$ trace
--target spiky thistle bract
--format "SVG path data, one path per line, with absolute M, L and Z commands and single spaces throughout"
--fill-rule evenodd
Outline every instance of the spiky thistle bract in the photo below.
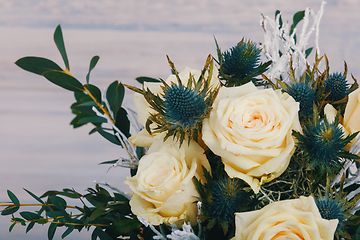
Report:
M 339 114 L 335 119 L 335 121 L 331 123 L 325 118 L 320 122 L 317 112 L 314 110 L 313 122 L 304 125 L 302 134 L 296 131 L 293 131 L 293 135 L 298 139 L 297 148 L 304 152 L 304 156 L 308 162 L 308 169 L 318 169 L 320 174 L 327 173 L 331 176 L 335 176 L 343 165 L 341 158 L 352 159 L 358 159 L 358 156 L 350 153 L 345 149 L 346 145 L 352 141 L 356 137 L 357 133 L 351 135 L 345 136 L 339 125 Z
M 205 224 L 205 225 L 208 230 L 212 229 L 216 226 L 222 229 L 224 235 L 228 235 L 228 230 L 234 227 L 235 212 L 240 212 L 252 210 L 252 208 L 257 202 L 252 191 L 241 179 L 235 178 L 229 178 L 228 176 L 224 176 L 214 179 L 207 170 L 203 168 L 205 178 L 207 183 L 203 184 L 194 177 L 194 181 L 200 196 L 200 200 L 202 203 L 202 210 L 200 218 Z
M 212 104 L 216 97 L 219 90 L 220 86 L 209 86 L 213 75 L 213 58 L 209 55 L 198 80 L 190 73 L 186 86 L 180 78 L 173 62 L 167 57 L 173 74 L 176 75 L 177 83 L 168 83 L 161 79 L 163 91 L 159 94 L 154 94 L 148 89 L 140 89 L 130 86 L 125 85 L 132 90 L 142 94 L 148 103 L 157 113 L 150 114 L 145 127 L 150 134 L 157 133 L 166 132 L 164 141 L 171 136 L 180 141 L 180 146 L 186 138 L 189 143 L 191 139 L 197 140 L 202 130 L 202 122 L 204 118 L 208 117 L 212 108 Z M 150 126 L 153 123 L 157 124 L 155 128 L 151 129 Z
M 287 89 L 287 93 L 294 98 L 295 101 L 300 103 L 300 109 L 299 113 L 301 117 L 308 117 L 312 115 L 313 111 L 313 105 L 318 101 L 316 92 L 308 83 L 298 82 L 296 83 L 290 84 L 288 88 Z
M 219 75 L 220 79 L 224 81 L 224 85 L 227 87 L 231 87 L 238 86 L 245 84 L 252 80 L 255 85 L 261 85 L 261 79 L 254 78 L 266 71 L 271 63 L 271 61 L 262 64 L 260 60 L 261 49 L 257 47 L 255 43 L 249 40 L 243 38 L 237 45 L 222 53 L 215 38 L 218 55 L 218 63 L 220 64 Z
M 348 95 L 349 91 L 349 87 L 345 76 L 341 73 L 336 72 L 330 75 L 325 79 L 324 84 L 324 88 L 325 94 L 329 94 L 328 95 L 327 99 L 330 101 L 338 101 L 344 98 Z
M 319 189 L 319 193 L 317 197 L 315 197 L 315 201 L 320 213 L 322 218 L 329 220 L 338 219 L 338 225 L 335 234 L 336 238 L 339 239 L 342 237 L 347 239 L 351 239 L 351 237 L 346 230 L 346 226 L 355 224 L 357 226 L 360 222 L 359 217 L 350 212 L 357 206 L 357 203 L 360 198 L 360 193 L 351 199 L 347 199 L 347 192 L 343 191 L 343 184 L 346 176 L 343 176 L 338 190 L 334 187 L 330 187 L 330 181 L 327 177 L 327 184 L 325 188 L 325 192 L 323 193 Z

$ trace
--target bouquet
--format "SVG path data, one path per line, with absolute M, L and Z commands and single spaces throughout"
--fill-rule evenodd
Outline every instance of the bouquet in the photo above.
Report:
M 23 57 L 15 63 L 24 70 L 43 76 L 51 82 L 74 93 L 75 101 L 70 107 L 75 116 L 71 123 L 75 129 L 89 123 L 94 126 L 89 134 L 97 133 L 113 144 L 125 149 L 128 154 L 115 160 L 100 163 L 130 169 L 131 176 L 124 181 L 133 193 L 128 194 L 107 183 L 99 184 L 83 193 L 70 189 L 46 192 L 39 196 L 25 189 L 35 200 L 39 209 L 35 211 L 19 211 L 23 205 L 12 191 L 7 192 L 11 201 L 2 203 L 1 215 L 11 215 L 10 232 L 17 223 L 26 227 L 26 233 L 37 224 L 49 224 L 48 239 L 52 240 L 57 229 L 63 227 L 62 239 L 76 230 L 92 230 L 91 239 L 239 239 L 243 240 L 274 239 L 305 239 L 309 240 L 360 239 L 360 186 L 359 141 L 360 91 L 356 79 L 349 80 L 346 61 L 343 72 L 331 72 L 327 55 L 321 55 L 318 44 L 320 19 L 323 13 L 324 1 L 318 13 L 308 9 L 295 13 L 292 24 L 282 19 L 280 10 L 275 12 L 275 20 L 261 14 L 261 27 L 264 33 L 264 42 L 258 44 L 244 37 L 234 46 L 224 52 L 215 38 L 217 56 L 208 55 L 201 70 L 189 68 L 179 71 L 167 55 L 171 73 L 166 80 L 147 77 L 138 77 L 141 88 L 115 81 L 103 92 L 90 82 L 90 74 L 100 58 L 96 55 L 91 59 L 85 85 L 71 74 L 62 32 L 60 25 L 55 29 L 54 40 L 64 62 L 64 69 L 49 59 L 38 57 Z M 135 111 L 122 105 L 126 88 L 134 92 Z M 78 199 L 80 206 L 68 206 L 66 198 Z M 315 33 L 315 46 L 307 48 L 308 40 Z

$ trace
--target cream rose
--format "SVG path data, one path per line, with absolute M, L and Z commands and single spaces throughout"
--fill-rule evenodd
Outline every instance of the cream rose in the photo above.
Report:
M 312 196 L 308 197 L 303 197 L 303 196 L 298 199 L 280 201 L 272 203 L 259 210 L 249 212 L 235 213 L 235 220 L 236 228 L 235 237 L 231 240 L 273 240 L 277 239 L 310 240 L 332 240 L 338 224 L 338 220 L 327 220 L 322 218 Z
M 139 123 L 143 126 L 145 126 L 147 120 L 150 114 L 155 112 L 147 102 L 143 96 L 143 95 L 138 93 L 134 93 L 134 103 L 138 118 Z M 131 137 L 129 139 L 131 143 L 137 146 L 144 147 L 150 147 L 154 140 L 153 137 L 157 134 L 150 135 L 144 128 L 139 134 Z M 193 69 L 187 67 L 178 74 L 183 84 L 186 85 L 189 79 L 190 73 L 197 80 L 201 76 L 201 71 Z M 150 89 L 152 93 L 156 94 L 160 94 L 162 91 L 161 85 L 162 87 L 163 83 L 144 82 L 144 89 Z M 213 72 L 212 77 L 210 82 L 210 86 L 214 88 L 220 85 L 220 82 L 218 78 L 218 71 L 216 67 L 213 67 Z M 169 84 L 172 83 L 177 83 L 176 75 L 171 74 L 165 82 Z M 208 73 L 206 71 L 205 75 L 206 77 Z
M 358 131 L 360 131 L 360 120 L 359 122 L 360 116 L 360 88 L 357 89 L 349 94 L 349 98 L 345 109 L 344 116 L 343 124 L 346 129 L 352 134 Z
M 236 177 L 242 179 L 249 184 L 256 193 L 258 192 L 261 184 L 277 177 L 284 172 L 288 165 L 293 152 L 295 148 L 294 140 L 292 136 L 292 130 L 301 130 L 298 118 L 299 104 L 289 95 L 278 90 L 268 89 L 258 90 L 251 81 L 249 83 L 238 87 L 226 88 L 221 88 L 217 97 L 214 102 L 213 107 L 209 118 L 204 120 L 202 136 L 204 142 L 213 152 L 221 157 L 225 166 L 225 170 L 230 177 Z
M 360 88 L 349 94 L 349 96 L 348 101 L 345 109 L 344 116 L 342 120 L 339 125 L 343 131 L 346 137 L 347 135 L 353 134 L 359 131 L 360 131 L 360 120 L 359 122 L 360 114 Z M 330 104 L 326 104 L 324 108 L 324 113 L 328 121 L 331 123 L 334 121 L 337 114 L 337 110 Z M 351 146 L 355 141 L 355 139 L 346 147 L 350 148 Z
M 183 144 L 179 149 L 179 144 L 170 139 L 165 142 L 161 139 L 154 141 L 147 154 L 140 159 L 137 174 L 131 178 L 129 177 L 125 180 L 125 184 L 129 186 L 133 193 L 130 203 L 132 212 L 139 217 L 143 217 L 150 223 L 154 225 L 158 225 L 162 223 L 172 224 L 173 223 L 181 223 L 178 221 L 185 221 L 196 225 L 197 207 L 194 202 L 199 195 L 193 182 L 192 178 L 202 176 L 202 166 L 209 170 L 210 168 L 207 158 L 203 153 L 203 149 L 194 141 L 189 144 Z

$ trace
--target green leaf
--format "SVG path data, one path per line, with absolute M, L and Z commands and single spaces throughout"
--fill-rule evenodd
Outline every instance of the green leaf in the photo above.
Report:
M 104 212 L 106 208 L 107 207 L 99 207 L 101 208 L 96 208 L 94 212 L 93 212 L 89 218 L 89 220 L 90 222 L 94 220 L 98 217 L 102 215 Z
M 61 238 L 63 239 L 67 236 L 75 229 L 74 225 L 70 225 L 62 235 Z
M 96 240 L 98 236 L 100 239 L 101 240 L 112 240 L 112 239 L 108 234 L 103 231 L 102 230 L 101 228 L 97 227 L 96 227 L 93 232 L 91 238 L 92 240 Z
M 84 117 L 80 119 L 78 119 L 77 123 L 79 124 L 94 123 L 106 123 L 107 121 L 107 119 L 106 118 L 95 116 L 97 117 Z
M 77 102 L 86 102 L 93 101 L 90 96 L 86 94 L 83 92 L 74 92 L 74 96 Z
M 66 202 L 63 198 L 56 196 L 51 196 L 50 198 L 51 202 L 55 205 L 54 206 L 60 210 L 65 218 L 68 222 L 72 222 L 71 218 L 65 210 L 66 208 L 67 203 Z
M 77 112 L 79 112 L 85 114 L 89 116 L 97 116 L 95 112 L 93 111 L 91 106 L 84 106 L 83 103 L 79 102 L 77 102 L 71 105 L 71 107 L 72 111 Z M 94 103 L 93 100 L 92 102 Z
M 1 213 L 1 215 L 5 216 L 6 215 L 10 215 L 18 211 L 19 209 L 20 208 L 15 205 L 13 205 L 6 207 Z
M 26 229 L 26 233 L 27 233 L 34 227 L 35 223 L 35 221 L 31 222 L 30 222 L 27 227 Z
M 124 201 L 129 202 L 129 201 L 128 197 L 124 196 L 121 194 L 115 192 L 114 195 L 116 201 Z
M 281 16 L 280 14 L 279 21 L 279 29 L 282 27 L 283 23 Z M 275 15 L 275 17 L 276 19 L 277 15 L 281 13 L 279 10 L 276 10 Z
M 116 235 L 122 235 L 133 230 L 138 229 L 140 228 L 142 224 L 136 219 L 122 219 L 112 224 L 109 228 L 110 231 L 116 233 Z
M 117 160 L 119 159 L 114 159 L 116 160 L 106 161 L 99 163 L 99 165 L 108 164 L 114 164 L 119 161 Z
M 34 194 L 28 190 L 24 188 L 23 188 L 26 192 L 39 202 L 43 204 L 45 203 L 38 197 Z
M 102 101 L 101 92 L 99 88 L 94 85 L 90 84 L 85 84 L 84 86 L 91 94 L 96 100 L 99 103 L 103 102 Z
M 115 117 L 119 108 L 122 104 L 124 98 L 125 90 L 124 86 L 120 83 L 117 82 L 119 81 L 114 81 L 114 82 L 110 84 L 106 92 L 106 98 L 108 101 L 110 108 L 110 109 L 113 113 L 113 114 Z
M 15 195 L 16 194 L 14 194 L 9 190 L 7 190 L 7 193 L 11 201 L 18 207 L 20 207 L 20 203 L 18 199 Z
M 86 80 L 89 85 L 89 79 L 90 73 L 92 70 L 96 65 L 99 59 L 99 56 L 94 56 L 91 60 L 90 62 L 88 74 L 87 73 Z
M 11 225 L 9 228 L 9 231 L 10 233 L 16 224 L 15 222 L 12 224 Z
M 356 232 L 356 240 L 360 240 L 360 226 L 359 226 Z
M 64 209 L 65 211 L 67 203 L 66 202 L 63 198 L 56 196 L 50 196 L 50 200 L 52 204 L 54 204 L 55 207 L 61 210 L 62 209 Z
M 46 219 L 42 218 L 44 219 L 40 219 L 36 222 L 39 224 L 44 224 L 48 223 L 48 219 Z
M 128 118 L 126 110 L 124 108 L 120 107 L 116 115 L 115 120 L 115 126 L 119 128 L 119 129 L 127 138 L 131 136 L 130 133 L 130 122 Z
M 44 193 L 44 194 L 39 197 L 42 198 L 49 196 L 49 197 L 52 196 L 53 196 L 59 193 L 59 191 L 51 190 L 48 191 Z
M 62 32 L 61 27 L 62 26 L 58 25 L 54 33 L 54 37 L 53 35 L 54 41 L 61 55 L 67 70 L 70 70 L 69 66 L 69 62 L 67 56 L 64 43 L 63 36 Z
M 105 207 L 107 206 L 107 202 L 99 201 L 98 200 L 96 197 L 97 196 L 90 195 L 89 195 L 85 196 L 85 197 L 93 206 L 98 208 Z
M 26 211 L 22 212 L 20 212 L 20 215 L 25 219 L 30 221 L 35 220 L 41 219 L 41 216 L 38 214 L 32 212 Z
M 109 141 L 117 145 L 123 146 L 122 145 L 116 137 L 116 136 L 113 135 L 101 129 L 99 129 L 97 130 L 99 134 Z
M 141 77 L 137 77 L 136 79 L 139 83 L 143 84 L 145 82 L 162 82 L 159 80 L 154 78 L 142 76 Z
M 48 71 L 44 73 L 43 72 L 43 76 L 50 81 L 55 84 L 67 90 L 78 92 L 84 91 L 84 87 L 83 86 L 77 79 L 70 75 L 65 72 L 59 71 Z
M 34 57 L 28 56 L 30 57 L 25 57 L 20 59 L 15 62 L 16 65 L 25 70 L 36 74 L 41 75 L 45 72 L 53 70 L 59 71 L 63 71 L 63 69 L 57 65 L 57 64 L 50 60 L 45 58 L 38 57 Z
M 48 229 L 48 240 L 52 240 L 55 234 L 56 228 L 57 228 L 57 224 L 55 223 L 51 223 Z
M 309 48 L 305 51 L 305 54 L 306 58 L 310 55 L 313 49 L 313 47 Z
M 295 13 L 293 17 L 293 23 L 290 30 L 290 36 L 293 32 L 293 31 L 299 22 L 303 19 L 305 15 L 305 11 L 300 11 L 296 13 Z

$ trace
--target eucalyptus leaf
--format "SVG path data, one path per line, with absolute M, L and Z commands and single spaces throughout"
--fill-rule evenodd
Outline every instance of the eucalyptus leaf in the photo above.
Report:
M 9 228 L 9 231 L 10 233 L 16 224 L 15 222 L 11 224 Z
M 114 137 L 114 135 L 107 132 L 101 129 L 97 129 L 98 133 L 106 139 L 111 142 L 117 145 L 123 146 L 122 145 L 116 137 L 115 135 Z
M 25 70 L 36 74 L 41 75 L 45 72 L 53 70 L 58 71 L 63 71 L 63 69 L 57 65 L 57 64 L 50 60 L 45 58 L 28 56 L 20 59 L 15 62 L 16 65 Z
M 141 222 L 140 222 L 136 219 L 122 219 L 112 224 L 113 225 L 109 228 L 113 231 L 118 235 L 122 235 L 127 233 L 128 232 L 133 230 L 138 229 L 142 226 Z
M 57 196 L 51 196 L 50 199 L 54 206 L 59 209 L 62 213 L 62 214 L 68 222 L 72 222 L 71 218 L 67 212 L 65 210 L 67 206 L 67 205 L 66 201 L 62 198 Z
M 50 200 L 53 205 L 60 210 L 65 210 L 67 205 L 66 201 L 62 198 L 57 196 L 50 196 Z
M 83 86 L 77 79 L 70 75 L 65 72 L 61 71 L 48 71 L 44 73 L 43 72 L 43 76 L 51 82 L 67 90 L 73 91 L 76 92 L 80 92 L 84 91 L 84 87 Z
M 18 199 L 15 195 L 14 193 L 13 193 L 9 190 L 7 190 L 7 193 L 11 201 L 18 207 L 20 207 L 20 203 Z
M 130 121 L 128 118 L 126 110 L 124 108 L 120 107 L 116 115 L 115 120 L 115 125 L 127 138 L 131 136 L 130 131 Z
M 13 205 L 6 207 L 1 213 L 1 215 L 5 216 L 6 215 L 10 215 L 18 211 L 19 209 L 20 208 L 15 205 Z
M 88 74 L 87 73 L 86 80 L 89 85 L 89 79 L 90 73 L 92 70 L 96 65 L 99 59 L 99 56 L 94 56 L 91 60 L 90 62 Z
M 34 194 L 28 190 L 24 188 L 23 188 L 26 192 L 39 202 L 43 204 L 45 203 L 38 197 Z
M 125 90 L 124 86 L 120 83 L 117 82 L 119 81 L 114 81 L 114 82 L 110 84 L 106 92 L 106 98 L 109 104 L 110 108 L 110 109 L 113 113 L 115 117 L 119 108 L 122 104 L 124 98 Z
M 35 223 L 35 221 L 33 221 L 29 223 L 26 229 L 26 233 L 27 233 L 34 227 Z
M 93 212 L 89 218 L 90 223 L 92 221 L 93 221 L 104 213 L 106 209 L 106 207 L 98 207 L 100 208 L 96 208 L 94 212 Z
M 20 212 L 20 215 L 25 219 L 30 221 L 35 220 L 41 219 L 41 216 L 39 214 L 27 211 L 22 211 L 24 212 Z
M 48 240 L 52 240 L 55 234 L 56 228 L 57 228 L 57 224 L 55 223 L 51 223 L 48 229 Z
M 106 161 L 99 163 L 99 165 L 108 164 L 114 164 L 119 161 L 119 159 L 115 159 L 115 160 Z
M 78 120 L 77 123 L 81 124 L 92 123 L 106 123 L 107 121 L 107 119 L 106 118 L 95 116 L 97 117 L 85 117 Z
M 62 31 L 60 25 L 58 25 L 54 33 L 54 37 L 53 35 L 54 41 L 61 55 L 67 70 L 70 70 L 69 66 L 69 62 L 67 56 L 67 54 L 65 48 Z
M 96 227 L 93 232 L 91 237 L 92 237 L 92 240 L 94 239 L 95 240 L 96 240 L 98 236 L 100 239 L 101 240 L 112 240 L 112 238 L 105 232 L 99 227 Z
M 62 235 L 61 238 L 63 239 L 67 236 L 75 229 L 74 225 L 70 225 Z
M 136 79 L 139 83 L 143 84 L 145 82 L 162 82 L 158 79 L 157 79 L 149 77 L 141 76 L 142 77 L 137 77 Z
M 96 100 L 99 103 L 103 102 L 102 101 L 101 92 L 99 88 L 94 85 L 90 84 L 85 84 L 84 86 Z

